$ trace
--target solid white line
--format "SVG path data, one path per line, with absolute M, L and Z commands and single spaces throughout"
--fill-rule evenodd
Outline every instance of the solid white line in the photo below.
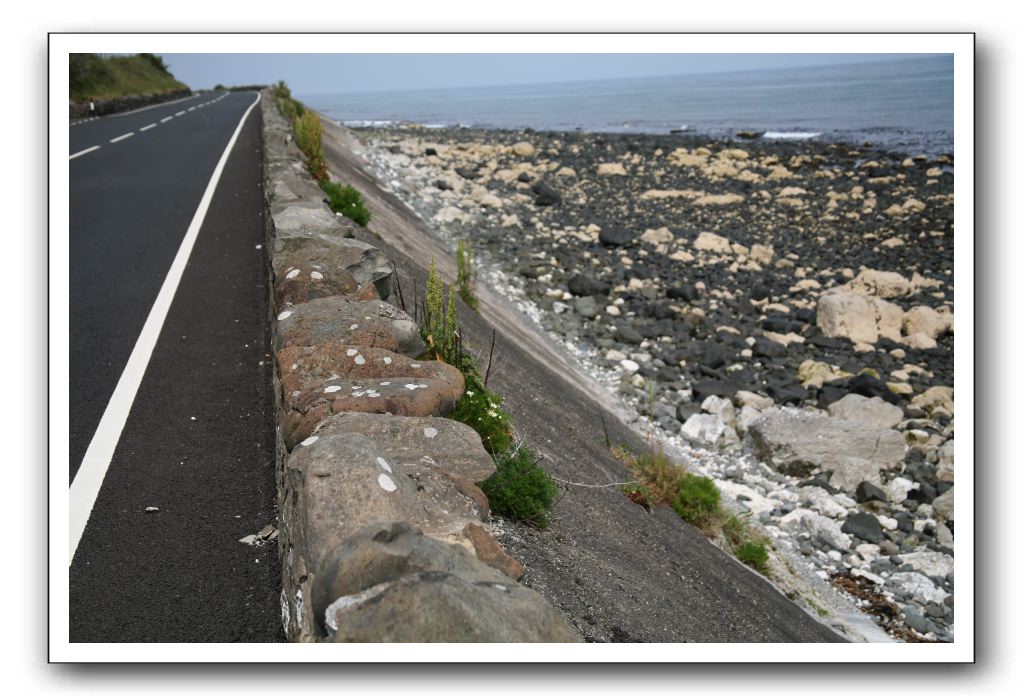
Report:
M 70 487 L 69 505 L 70 519 L 70 542 L 69 565 L 72 561 L 94 505 L 159 335 L 222 173 L 248 115 L 260 100 L 258 95 L 245 112 L 218 162 L 155 301 L 88 448 L 80 468 Z
M 148 130 L 156 127 L 157 125 L 156 123 L 152 123 L 148 125 L 139 129 L 139 132 L 144 132 Z
M 133 132 L 129 132 L 129 133 L 119 136 L 109 141 L 111 143 L 115 143 L 123 140 L 133 136 L 134 134 Z
M 101 148 L 97 145 L 78 152 L 69 156 L 69 160 L 74 159 L 78 157 Z
M 185 114 L 186 113 L 185 109 L 174 114 L 175 116 L 179 117 Z
M 168 116 L 160 120 L 160 123 L 165 123 L 173 119 L 174 117 L 172 116 Z

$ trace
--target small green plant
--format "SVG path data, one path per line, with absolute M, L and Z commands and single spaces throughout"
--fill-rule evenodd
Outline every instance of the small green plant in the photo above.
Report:
M 475 294 L 477 275 L 474 268 L 471 242 L 467 240 L 459 240 L 456 245 L 456 283 L 459 295 L 466 304 L 473 309 L 478 309 L 478 299 Z
M 768 554 L 764 545 L 759 542 L 750 541 L 740 544 L 735 550 L 735 554 L 738 559 L 761 573 L 766 573 L 767 567 Z
M 485 449 L 493 455 L 498 456 L 508 451 L 514 442 L 511 433 L 510 418 L 501 406 L 502 398 L 486 388 L 475 369 L 463 370 L 465 381 L 465 392 L 455 409 L 448 417 L 472 427 L 480 436 Z
M 500 456 L 495 461 L 497 469 L 496 474 L 479 485 L 487 496 L 493 512 L 504 517 L 517 521 L 530 522 L 542 529 L 548 525 L 547 513 L 550 509 L 557 496 L 558 489 L 551 477 L 537 465 L 533 453 L 525 447 L 519 447 Z
M 322 125 L 317 115 L 311 111 L 304 111 L 292 120 L 296 144 L 307 158 L 307 166 L 312 176 L 320 183 L 327 181 L 326 164 L 323 157 L 322 144 Z
M 671 506 L 682 519 L 706 531 L 718 512 L 720 503 L 720 492 L 710 478 L 687 472 L 680 481 L 676 495 L 671 502 Z
M 327 195 L 330 207 L 334 212 L 339 213 L 363 226 L 367 226 L 371 218 L 371 214 L 364 204 L 361 194 L 354 187 L 347 185 L 341 185 L 328 180 L 321 182 L 321 187 Z
M 475 358 L 462 350 L 456 305 L 456 286 L 448 288 L 446 302 L 444 284 L 431 258 L 420 330 L 427 347 L 425 357 L 443 361 L 459 369 L 464 378 L 465 390 L 455 409 L 447 417 L 470 426 L 478 433 L 485 448 L 493 456 L 497 472 L 479 485 L 488 498 L 493 513 L 512 520 L 532 523 L 543 529 L 549 524 L 547 515 L 557 495 L 557 484 L 537 463 L 536 455 L 520 443 L 516 445 L 513 438 L 510 417 L 501 405 L 501 397 L 487 388 Z

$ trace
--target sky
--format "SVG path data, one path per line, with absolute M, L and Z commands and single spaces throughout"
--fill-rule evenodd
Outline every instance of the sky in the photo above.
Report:
M 505 85 L 734 71 L 863 62 L 912 57 L 904 54 L 529 54 L 162 54 L 174 76 L 194 89 L 225 85 L 267 84 L 284 79 L 296 95 L 329 94 L 356 92 Z

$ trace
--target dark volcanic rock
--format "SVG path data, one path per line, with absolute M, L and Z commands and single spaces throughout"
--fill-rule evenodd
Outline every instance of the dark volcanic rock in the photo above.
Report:
M 599 240 L 602 245 L 609 247 L 624 246 L 633 243 L 637 236 L 635 232 L 621 227 L 608 227 L 600 229 Z
M 576 275 L 571 278 L 567 283 L 569 291 L 576 296 L 607 295 L 612 287 L 609 283 L 586 276 Z
M 478 178 L 478 172 L 474 169 L 466 167 L 456 167 L 455 172 L 460 176 L 468 180 L 473 180 Z
M 841 528 L 842 532 L 853 535 L 858 538 L 871 543 L 879 543 L 885 539 L 884 533 L 880 523 L 874 515 L 866 512 L 852 512 L 846 519 Z
M 549 206 L 557 204 L 561 202 L 562 198 L 561 194 L 554 188 L 544 181 L 538 181 L 532 186 L 532 190 L 536 197 L 534 203 L 538 206 Z
M 695 400 L 702 402 L 708 396 L 714 395 L 729 398 L 733 397 L 738 390 L 742 388 L 741 385 L 731 381 L 721 380 L 704 380 L 693 385 L 692 389 Z
M 700 292 L 693 285 L 682 285 L 675 287 L 671 287 L 667 289 L 666 296 L 670 299 L 681 299 L 691 303 L 700 297 Z
M 776 358 L 784 356 L 786 350 L 785 346 L 780 343 L 771 340 L 764 337 L 758 337 L 756 340 L 752 349 L 754 356 L 770 358 Z
M 434 187 L 442 191 L 446 191 L 453 190 L 453 186 L 445 179 L 438 179 L 434 181 Z
M 881 502 L 887 502 L 887 495 L 883 489 L 867 481 L 863 481 L 857 487 L 856 492 L 856 500 L 861 503 L 874 501 Z

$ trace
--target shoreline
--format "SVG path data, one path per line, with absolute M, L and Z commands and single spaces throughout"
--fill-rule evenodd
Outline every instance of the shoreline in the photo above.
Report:
M 930 387 L 953 387 L 953 338 L 947 331 L 909 347 L 892 337 L 850 343 L 820 334 L 815 305 L 828 292 L 859 281 L 866 294 L 903 311 L 954 310 L 952 274 L 950 159 L 916 160 L 834 144 L 754 141 L 739 143 L 692 135 L 595 134 L 398 128 L 355 132 L 364 140 L 376 138 L 366 156 L 380 178 L 448 240 L 472 237 L 490 285 L 508 296 L 641 418 L 653 424 L 683 464 L 714 478 L 731 504 L 749 509 L 785 556 L 810 563 L 818 580 L 841 578 L 888 595 L 901 611 L 885 628 L 903 639 L 952 639 L 952 519 L 935 513 L 933 503 L 949 490 L 953 412 L 913 405 Z M 827 416 L 826 406 L 863 390 L 903 410 L 893 427 L 908 441 L 906 455 L 874 476 L 887 501 L 857 501 L 859 492 L 830 485 L 826 476 L 794 477 L 776 470 L 749 451 L 749 425 L 770 408 L 753 397 Z M 814 386 L 799 373 L 804 360 L 821 374 L 840 378 Z M 849 519 L 865 516 L 881 530 L 842 531 Z M 879 290 L 876 276 L 862 270 L 887 274 L 916 270 L 912 278 L 881 276 L 889 285 Z M 538 181 L 546 183 L 557 200 L 539 205 Z M 849 379 L 875 375 L 849 390 Z M 833 392 L 821 409 L 821 393 Z
M 742 147 L 761 145 L 805 145 L 822 148 L 837 147 L 870 151 L 872 156 L 897 158 L 922 157 L 951 166 L 954 160 L 954 143 L 913 146 L 898 142 L 891 144 L 869 137 L 873 133 L 880 136 L 894 132 L 916 141 L 940 138 L 934 134 L 883 127 L 863 130 L 833 131 L 807 128 L 735 127 L 712 129 L 700 129 L 684 124 L 648 130 L 628 125 L 592 129 L 549 126 L 525 126 L 509 127 L 498 125 L 428 123 L 402 119 L 336 119 L 324 112 L 324 117 L 362 137 L 375 131 L 419 133 L 428 138 L 433 134 L 482 133 L 536 135 L 555 137 L 590 137 L 663 138 L 678 139 L 678 146 L 687 146 L 686 139 L 697 146 L 710 143 Z M 856 138 L 842 134 L 847 132 L 868 137 Z

